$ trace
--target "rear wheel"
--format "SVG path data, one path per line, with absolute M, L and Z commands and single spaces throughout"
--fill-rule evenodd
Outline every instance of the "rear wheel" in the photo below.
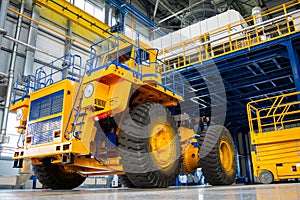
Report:
M 128 178 L 136 187 L 148 188 L 151 187 L 167 187 L 174 184 L 179 172 L 179 164 L 181 148 L 179 135 L 177 131 L 175 122 L 170 112 L 160 104 L 148 103 L 136 107 L 131 110 L 129 115 L 125 118 L 120 133 L 119 144 L 121 156 L 121 162 Z
M 48 162 L 45 162 L 41 165 L 33 165 L 33 170 L 38 179 L 41 184 L 47 188 L 54 189 L 71 189 L 75 188 L 79 186 L 84 182 L 86 178 L 73 171 L 69 171 L 64 168 L 63 166 L 55 165 L 52 164 Z
M 217 126 L 210 126 L 207 130 L 200 135 L 200 153 L 199 151 L 200 159 L 200 164 L 202 168 L 203 173 L 208 183 L 212 185 L 229 185 L 233 183 L 236 177 L 236 171 L 235 152 L 234 143 L 229 131 L 223 126 L 215 125 Z

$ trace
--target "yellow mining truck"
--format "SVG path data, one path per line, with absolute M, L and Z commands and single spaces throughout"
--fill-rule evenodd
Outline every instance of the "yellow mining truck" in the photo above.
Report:
M 225 127 L 218 125 L 211 127 L 197 139 L 193 130 L 186 127 L 180 126 L 180 122 L 175 122 L 173 116 L 169 110 L 184 100 L 181 93 L 163 84 L 161 71 L 163 64 L 157 59 L 158 49 L 142 49 L 137 40 L 134 44 L 116 35 L 91 45 L 90 58 L 84 67 L 80 67 L 81 59 L 78 55 L 68 55 L 39 68 L 33 76 L 21 77 L 22 81 L 17 81 L 15 93 L 25 92 L 18 98 L 14 98 L 10 107 L 11 111 L 16 112 L 20 125 L 18 129 L 21 138 L 19 146 L 14 155 L 14 167 L 22 167 L 23 159 L 30 159 L 36 176 L 45 187 L 53 189 L 70 189 L 80 186 L 88 176 L 119 174 L 122 183 L 128 187 L 166 187 L 173 185 L 179 173 L 192 173 L 201 166 L 208 182 L 215 185 L 232 184 L 236 175 L 235 150 L 231 135 Z
M 300 138 L 299 132 L 300 128 L 300 120 L 299 116 L 300 110 L 300 92 L 295 92 L 293 93 L 285 94 L 273 97 L 253 101 L 247 104 L 247 108 L 251 139 L 251 143 L 253 146 L 253 151 L 251 152 L 252 158 L 254 175 L 258 177 L 259 181 L 266 184 L 271 183 L 274 181 L 283 181 L 283 180 L 300 178 L 300 152 L 299 148 Z

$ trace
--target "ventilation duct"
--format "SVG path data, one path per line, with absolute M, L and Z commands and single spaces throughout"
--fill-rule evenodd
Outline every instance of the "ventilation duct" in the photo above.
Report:
M 183 28 L 187 26 L 191 25 L 198 22 L 211 17 L 217 14 L 217 11 L 214 4 L 213 4 L 211 0 L 205 0 L 201 2 L 203 3 L 199 3 L 199 0 L 189 0 L 189 5 L 191 8 L 189 11 L 183 14 L 183 19 L 181 23 L 181 27 Z M 192 6 L 196 4 L 198 3 L 198 5 L 196 6 Z

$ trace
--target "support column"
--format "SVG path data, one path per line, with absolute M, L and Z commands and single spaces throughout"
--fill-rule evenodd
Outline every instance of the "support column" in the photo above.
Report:
M 2 119 L 1 127 L 0 140 L 0 144 L 8 142 L 8 138 L 6 135 L 7 124 L 8 120 L 9 108 L 11 97 L 13 84 L 14 78 L 14 73 L 17 55 L 18 45 L 16 42 L 14 42 L 13 47 L 13 52 L 12 54 L 10 66 L 8 74 L 8 84 L 4 109 L 4 113 Z M 18 40 L 19 40 L 20 35 L 21 31 L 22 19 L 23 18 L 22 16 L 18 16 L 17 26 L 15 34 L 15 39 Z M 25 1 L 26 0 L 22 0 L 20 9 L 20 13 L 23 14 L 24 13 Z
M 109 15 L 110 17 L 111 8 L 110 4 L 109 4 L 105 2 L 104 14 L 105 14 L 104 22 L 108 25 L 110 25 L 112 24 L 109 24 L 110 20 L 110 19 Z
M 29 75 L 33 74 L 33 70 L 35 51 L 32 49 L 27 47 L 26 50 L 26 55 L 24 69 L 24 75 Z M 35 47 L 38 33 L 38 24 L 34 23 L 36 22 L 31 21 L 28 37 L 28 44 Z M 34 3 L 33 2 L 32 9 L 32 14 L 31 18 L 32 18 L 37 21 L 39 21 L 40 17 L 40 13 L 38 9 L 37 10 L 37 5 Z
M 4 29 L 6 19 L 8 6 L 9 4 L 9 0 L 2 0 L 1 4 L 0 17 L 0 28 L 3 29 Z M 3 37 L 1 33 L 0 36 L 0 48 L 2 44 L 2 42 Z
M 5 24 L 7 16 L 7 11 L 9 3 L 9 0 L 3 0 L 1 1 L 0 18 L 0 28 L 3 29 L 5 28 Z M 4 35 L 0 34 L 0 58 L 2 57 L 4 52 L 1 52 L 1 49 L 3 36 Z M 1 123 L 3 119 L 3 115 L 4 109 L 1 105 L 0 112 L 0 121 Z M 0 66 L 0 72 L 7 73 L 7 67 L 5 66 Z M 1 133 L 0 132 L 0 137 L 1 137 Z M 1 138 L 0 139 L 0 144 L 1 142 Z
M 65 46 L 64 53 L 65 55 L 69 55 L 71 54 L 72 42 L 69 38 L 66 38 L 65 42 Z M 72 23 L 69 19 L 67 22 L 67 35 L 71 37 L 72 37 Z M 67 77 L 69 72 L 69 69 L 63 71 L 63 77 L 62 77 L 63 79 Z M 67 56 L 66 59 L 67 59 L 65 64 L 67 65 L 71 63 L 70 56 Z M 64 66 L 62 67 L 66 67 L 68 66 Z
M 236 149 L 235 148 L 236 154 L 236 159 L 235 157 L 236 161 L 237 174 L 238 182 L 241 177 L 241 169 L 239 159 L 239 152 L 238 148 L 239 150 L 238 145 L 239 145 L 238 142 L 238 138 L 237 133 L 238 135 L 238 129 L 239 131 L 240 127 L 236 127 L 238 128 L 235 128 L 232 134 L 234 142 Z
M 294 79 L 295 87 L 296 87 L 296 91 L 300 91 L 300 69 L 299 56 L 297 52 L 293 46 L 292 41 L 289 39 L 285 44 L 287 47 L 289 57 L 292 70 Z

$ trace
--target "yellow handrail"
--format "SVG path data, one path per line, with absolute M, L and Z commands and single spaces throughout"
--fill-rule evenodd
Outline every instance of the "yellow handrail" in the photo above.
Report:
M 273 131 L 277 131 L 284 130 L 286 126 L 296 122 L 300 123 L 300 119 L 299 115 L 300 111 L 300 92 L 292 92 L 294 93 L 284 94 L 277 96 L 256 100 L 251 102 L 247 104 L 247 112 L 250 130 L 250 134 L 257 134 L 261 133 L 267 130 L 264 128 L 273 128 Z

